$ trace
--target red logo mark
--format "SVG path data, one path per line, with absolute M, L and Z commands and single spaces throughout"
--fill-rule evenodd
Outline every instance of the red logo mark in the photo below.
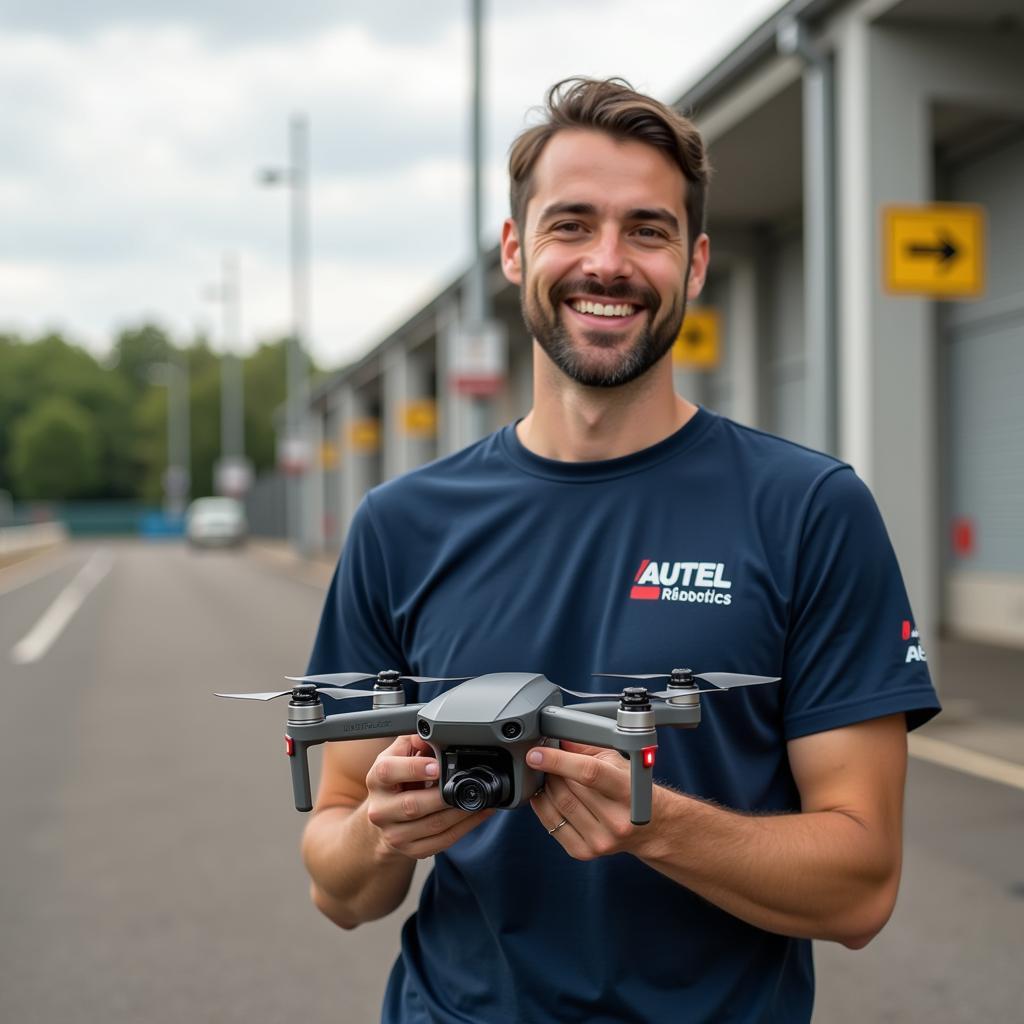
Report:
M 649 600 L 656 600 L 660 599 L 661 593 L 661 586 L 645 586 L 633 585 L 630 594 L 630 599 Z M 634 577 L 634 585 L 640 579 L 650 562 L 650 559 L 644 559 L 641 563 Z
M 912 624 L 909 620 L 904 620 L 902 623 L 902 629 L 901 633 L 903 641 L 907 641 L 911 638 Z

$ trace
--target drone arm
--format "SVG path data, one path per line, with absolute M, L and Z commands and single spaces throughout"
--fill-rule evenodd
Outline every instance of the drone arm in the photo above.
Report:
M 558 739 L 620 749 L 622 736 L 614 722 L 600 716 L 600 712 L 581 711 L 571 707 L 548 706 L 542 709 L 540 715 L 540 729 L 543 735 Z
M 286 751 L 289 757 L 295 805 L 298 811 L 311 811 L 312 805 L 308 759 L 308 747 L 327 741 L 397 736 L 415 732 L 417 713 L 423 704 L 417 704 L 390 708 L 370 709 L 358 712 L 343 713 L 326 717 L 323 721 L 306 723 L 289 722 L 286 738 Z
M 312 742 L 316 742 L 393 737 L 415 733 L 418 713 L 423 703 L 393 707 L 373 708 L 355 712 L 347 712 L 327 716 L 322 722 L 299 726 L 292 726 L 293 734 Z
M 651 819 L 653 775 L 653 751 L 657 744 L 656 732 L 652 729 L 644 732 L 630 733 L 620 730 L 615 722 L 601 717 L 602 708 L 597 713 L 550 705 L 541 711 L 541 731 L 544 736 L 617 749 L 628 756 L 630 761 L 631 820 L 634 825 L 648 824 Z

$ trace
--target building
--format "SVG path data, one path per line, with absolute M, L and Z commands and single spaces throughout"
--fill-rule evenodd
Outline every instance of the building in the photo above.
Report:
M 677 368 L 679 391 L 735 419 L 835 453 L 853 464 L 879 501 L 902 564 L 922 636 L 955 635 L 1024 646 L 1024 326 L 1024 0 L 791 0 L 675 103 L 699 124 L 716 170 L 708 207 L 713 267 L 702 305 L 719 316 L 719 359 L 714 369 Z M 460 394 L 448 385 L 467 279 L 455 280 L 368 354 L 315 390 L 309 412 L 321 464 L 308 483 L 312 546 L 337 550 L 358 500 L 370 486 L 460 446 L 527 411 L 530 403 L 530 343 L 519 317 L 517 293 L 504 280 L 492 251 L 488 279 L 494 316 L 508 331 L 507 365 L 502 390 L 488 398 Z

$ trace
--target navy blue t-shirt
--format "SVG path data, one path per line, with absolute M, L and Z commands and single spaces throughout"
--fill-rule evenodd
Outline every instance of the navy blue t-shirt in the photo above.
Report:
M 911 729 L 938 711 L 899 570 L 874 500 L 849 466 L 828 457 L 701 410 L 680 430 L 659 444 L 621 459 L 563 464 L 525 450 L 510 425 L 469 448 L 373 489 L 359 507 L 329 593 L 309 671 L 392 668 L 416 675 L 473 675 L 499 671 L 538 672 L 571 689 L 608 690 L 591 672 L 667 673 L 674 667 L 782 676 L 781 683 L 702 697 L 702 724 L 695 730 L 660 729 L 655 780 L 743 812 L 798 812 L 801 804 L 787 759 L 786 740 L 904 711 Z M 436 859 L 417 912 L 407 923 L 384 1003 L 385 1024 L 506 1024 L 514 1022 L 736 1022 L 809 1020 L 814 995 L 810 942 L 769 933 L 731 916 L 627 854 L 577 863 L 549 835 L 529 807 L 499 812 Z M 429 699 L 437 690 L 424 685 L 417 699 Z

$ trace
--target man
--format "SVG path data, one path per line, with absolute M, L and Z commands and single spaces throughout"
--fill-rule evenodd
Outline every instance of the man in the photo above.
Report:
M 502 228 L 503 273 L 521 289 L 523 317 L 534 338 L 534 406 L 526 418 L 459 453 L 371 491 L 357 513 L 327 601 L 310 671 L 393 667 L 416 674 L 470 675 L 496 671 L 536 671 L 571 689 L 593 688 L 594 671 L 667 672 L 674 667 L 779 675 L 782 683 L 703 698 L 703 722 L 695 732 L 660 730 L 652 823 L 630 825 L 628 764 L 614 752 L 567 743 L 530 752 L 547 781 L 528 809 L 467 813 L 444 805 L 436 786 L 437 766 L 419 738 L 327 745 L 317 805 L 302 847 L 317 907 L 345 929 L 387 914 L 405 897 L 417 859 L 437 856 L 389 983 L 382 1019 L 388 1022 L 806 1021 L 814 999 L 810 938 L 862 947 L 891 914 L 899 881 L 906 732 L 939 709 L 923 664 L 904 658 L 911 610 L 874 501 L 848 465 L 725 420 L 673 393 L 670 350 L 689 300 L 700 294 L 710 258 L 702 217 L 708 170 L 700 137 L 687 119 L 618 81 L 569 80 L 550 90 L 546 121 L 520 135 L 510 154 L 512 216 Z

